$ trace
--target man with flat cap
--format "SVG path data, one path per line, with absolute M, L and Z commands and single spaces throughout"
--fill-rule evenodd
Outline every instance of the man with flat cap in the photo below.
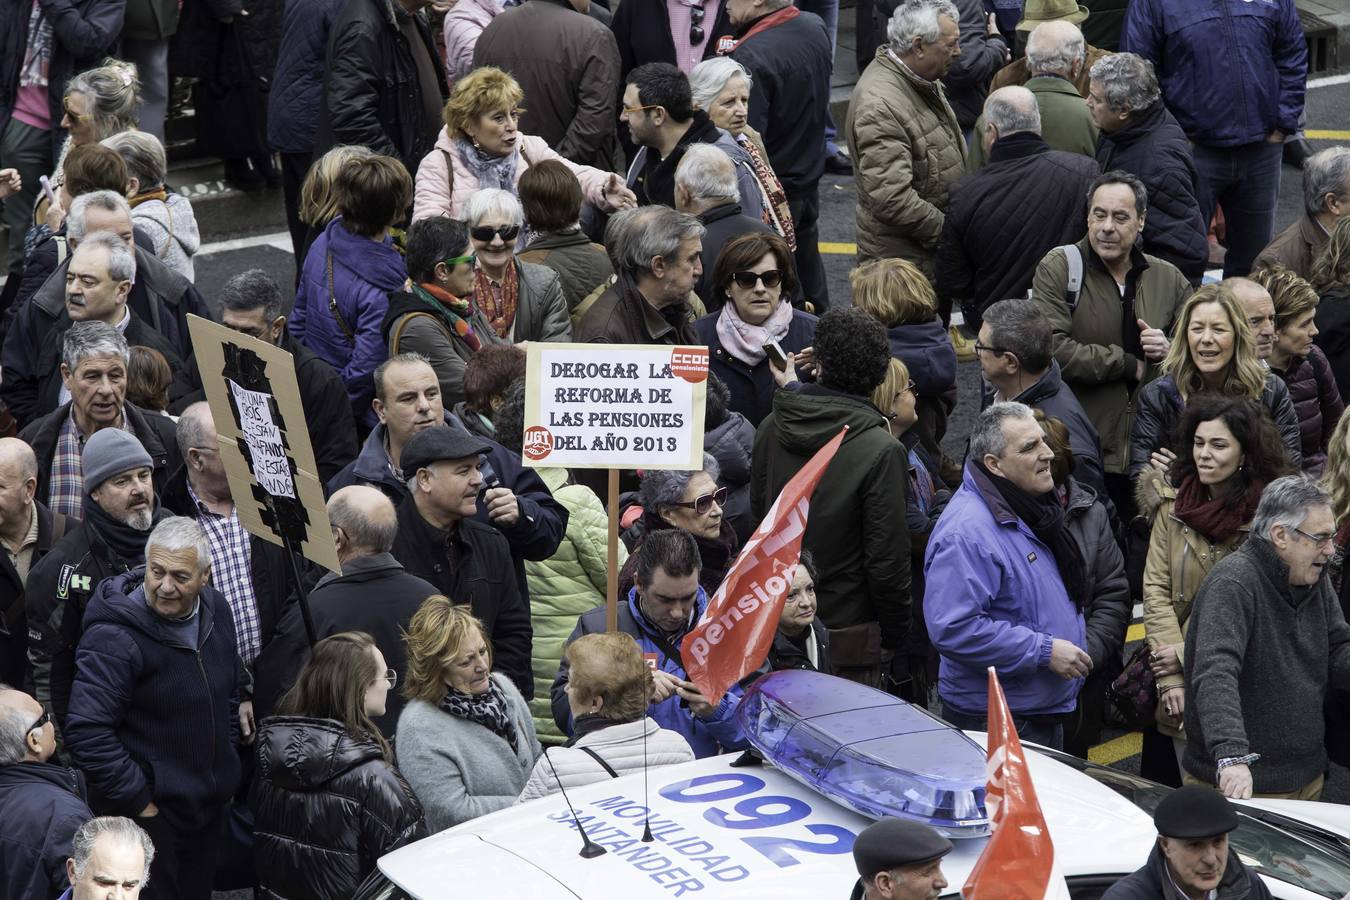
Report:
M 1155 809 L 1154 822 L 1159 834 L 1157 842 L 1144 867 L 1114 885 L 1103 896 L 1103 900 L 1264 900 L 1273 897 L 1255 871 L 1248 869 L 1230 847 L 1228 836 L 1239 824 L 1235 809 L 1227 798 L 1209 786 L 1189 785 L 1172 792 Z
M 864 829 L 858 836 L 853 847 L 853 854 L 860 877 L 849 900 L 935 900 L 948 885 L 941 868 L 941 861 L 953 848 L 952 843 L 928 825 L 896 818 L 883 818 Z

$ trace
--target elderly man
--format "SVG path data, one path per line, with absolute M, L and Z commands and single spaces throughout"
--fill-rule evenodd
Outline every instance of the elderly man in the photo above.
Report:
M 1222 285 L 1231 289 L 1241 304 L 1251 327 L 1257 358 L 1264 361 L 1269 358 L 1273 350 L 1276 337 L 1276 315 L 1274 303 L 1270 292 L 1260 284 L 1250 278 L 1242 277 L 1235 277 L 1223 280 Z
M 844 127 L 856 174 L 858 261 L 895 257 L 908 259 L 930 276 L 948 202 L 948 190 L 966 171 L 964 136 L 940 80 L 960 52 L 956 8 L 949 0 L 905 0 L 896 9 L 888 26 L 889 41 L 861 76 L 852 94 Z
M 1074 82 L 1085 72 L 1085 42 L 1077 26 L 1067 21 L 1053 21 L 1037 26 L 1028 39 L 1025 58 L 1030 74 L 1024 85 L 1035 97 L 1042 121 L 1041 135 L 1052 149 L 1092 157 L 1096 149 L 1098 130 L 1082 101 Z M 973 170 L 987 163 L 987 154 L 979 137 L 983 132 L 983 118 L 976 121 L 968 160 L 969 168 Z
M 742 213 L 738 198 L 734 164 L 720 149 L 711 145 L 694 145 L 687 150 L 676 171 L 675 208 L 681 212 L 697 217 L 706 229 L 702 239 L 701 274 L 694 290 L 710 312 L 720 309 L 724 298 L 713 297 L 711 278 L 718 256 L 727 243 L 743 235 L 774 233 L 760 219 L 748 217 Z
M 12 900 L 50 900 L 66 882 L 66 859 L 71 855 L 72 840 L 79 826 L 92 817 L 83 794 L 83 783 L 76 772 L 49 762 L 56 750 L 55 729 L 46 710 L 31 697 L 19 691 L 0 687 L 0 858 L 5 864 L 6 897 Z
M 1229 800 L 1210 789 L 1190 784 L 1166 795 L 1154 811 L 1158 839 L 1144 867 L 1109 888 L 1102 900 L 1157 900 L 1164 897 L 1241 898 L 1245 900 L 1269 900 L 1271 893 L 1257 873 L 1247 867 L 1229 843 L 1229 834 L 1240 825 L 1236 812 Z
M 1308 475 L 1280 477 L 1266 487 L 1251 526 L 1250 536 L 1241 548 L 1215 565 L 1195 596 L 1185 647 L 1187 678 L 1184 705 L 1186 747 L 1182 762 L 1188 780 L 1215 785 L 1228 797 L 1243 799 L 1254 796 L 1318 800 L 1327 764 L 1322 706 L 1331 682 L 1341 689 L 1350 688 L 1350 630 L 1325 570 L 1334 552 L 1336 522 L 1329 493 Z
M 702 274 L 702 239 L 707 229 L 694 217 L 662 206 L 625 210 L 612 217 L 605 231 L 605 243 L 618 276 L 618 282 L 605 290 L 583 313 L 584 304 L 573 313 L 581 313 L 574 337 L 578 343 L 674 345 L 698 344 L 692 326 L 688 299 Z
M 1143 236 L 1147 251 L 1175 265 L 1194 284 L 1198 284 L 1209 259 L 1208 222 L 1202 220 L 1196 199 L 1198 177 L 1189 140 L 1162 100 L 1153 64 L 1133 53 L 1118 53 L 1098 61 L 1092 68 L 1086 108 L 1101 134 L 1095 153 L 1103 172 L 1115 169 L 1131 172 L 1143 182 L 1153 202 Z
M 84 510 L 84 487 L 80 463 L 81 449 L 94 433 L 111 427 L 132 433 L 150 456 L 157 491 L 163 493 L 171 460 L 178 460 L 172 419 L 146 413 L 125 400 L 130 350 L 125 339 L 113 326 L 97 321 L 74 323 L 64 334 L 60 370 L 63 386 L 70 394 L 70 401 L 48 414 L 29 423 L 19 436 L 34 449 L 39 463 L 38 497 L 46 502 L 53 511 L 79 518 Z
M 30 572 L 25 598 L 29 642 L 27 683 L 33 686 L 35 696 L 54 717 L 59 733 L 65 728 L 77 647 L 84 629 L 84 618 L 91 599 L 103 580 L 143 564 L 145 536 L 161 516 L 153 483 L 151 458 L 131 434 L 117 429 L 104 429 L 88 439 L 81 458 L 88 492 L 82 521 L 75 525 Z
M 209 584 L 212 562 L 207 537 L 197 523 L 185 517 L 169 517 L 154 528 L 145 544 L 146 566 L 105 580 L 90 603 L 78 652 L 66 735 L 72 759 L 88 778 L 96 812 L 132 816 L 151 836 L 157 849 L 146 897 L 180 900 L 210 900 L 227 805 L 240 778 L 237 719 L 239 668 L 235 630 L 227 600 Z
M 286 317 L 282 313 L 282 294 L 276 282 L 263 269 L 250 269 L 232 276 L 221 289 L 218 296 L 222 307 L 222 325 L 275 346 L 291 354 L 301 401 L 320 479 L 326 482 L 354 459 L 357 453 L 357 433 L 350 405 L 343 400 L 344 387 L 340 376 L 330 365 L 294 339 L 286 328 Z
M 852 853 L 860 876 L 849 900 L 927 900 L 938 895 L 948 884 L 941 867 L 941 861 L 953 848 L 953 844 L 930 826 L 889 816 L 875 822 L 860 832 L 853 846 Z
M 397 511 L 398 531 L 391 553 L 411 574 L 426 579 L 441 593 L 471 607 L 492 647 L 494 668 L 511 678 L 527 699 L 534 693 L 531 659 L 532 629 L 527 592 L 510 576 L 513 568 L 509 544 L 498 530 L 473 519 L 484 482 L 481 457 L 489 449 L 485 440 L 443 425 L 417 432 L 404 448 L 402 462 L 412 496 Z
M 978 329 L 980 314 L 989 304 L 1010 297 L 1025 296 L 1041 258 L 1053 248 L 1082 238 L 1087 190 L 1101 171 L 1090 157 L 1053 149 L 1042 137 L 1041 109 L 1030 89 L 1013 86 L 994 91 L 986 101 L 979 141 L 989 154 L 990 164 L 964 177 L 952 185 L 935 264 L 937 290 L 945 308 L 959 301 L 970 329 Z
M 1308 157 L 1303 166 L 1304 199 L 1305 207 L 1304 215 L 1274 238 L 1259 255 L 1255 264 L 1260 267 L 1281 264 L 1305 279 L 1310 277 L 1313 261 L 1328 241 L 1331 231 L 1340 219 L 1350 213 L 1350 147 L 1331 147 Z
M 678 528 L 651 532 L 636 552 L 635 585 L 625 600 L 619 599 L 617 629 L 635 639 L 652 669 L 654 692 L 648 715 L 661 726 L 681 734 L 699 759 L 747 745 L 734 714 L 743 692 L 734 684 L 716 705 L 710 703 L 689 680 L 676 647 L 704 614 L 708 598 L 699 581 L 701 562 L 698 547 L 692 535 Z M 566 735 L 575 732 L 567 692 L 571 669 L 565 653 L 549 693 L 554 720 Z M 581 615 L 568 641 L 606 630 L 606 606 L 599 606 Z
M 126 817 L 105 816 L 92 819 L 81 826 L 74 836 L 72 854 L 65 867 L 70 886 L 57 900 L 109 900 L 114 896 L 119 900 L 138 900 L 147 882 L 157 852 L 147 832 Z
M 941 656 L 939 682 L 943 718 L 960 728 L 986 730 L 988 666 L 995 666 L 1002 675 L 1008 704 L 1020 738 L 1059 749 L 1063 744 L 1063 716 L 1075 709 L 1077 696 L 1092 667 L 1083 612 L 1076 601 L 1085 595 L 1082 556 L 1066 526 L 1051 474 L 1052 453 L 1030 407 L 1017 402 L 999 402 L 982 411 L 972 431 L 963 480 L 931 534 L 925 555 L 925 618 L 931 642 Z
M 994 0 L 996 8 L 1007 8 L 1015 5 L 1021 16 L 1014 29 L 1020 34 L 1032 33 L 1048 25 L 1072 25 L 1084 33 L 1084 63 L 1070 79 L 1081 98 L 1088 95 L 1088 72 L 1097 60 L 1105 57 L 1116 48 L 1100 49 L 1107 45 L 1099 41 L 1097 46 L 1092 46 L 1093 32 L 1101 32 L 1100 27 L 1084 25 L 1089 19 L 1097 20 L 1083 5 L 1073 0 L 1034 0 L 1024 5 L 1020 0 Z M 1027 55 L 1012 62 L 995 75 L 990 87 L 991 91 L 1005 86 L 1026 84 L 1032 76 Z M 1123 7 L 1125 0 L 1107 0 Z M 1095 6 L 1102 6 L 1102 0 L 1096 0 Z
M 401 683 L 407 673 L 406 645 L 402 638 L 415 612 L 428 597 L 440 592 L 425 579 L 409 574 L 391 553 L 398 528 L 393 504 L 376 488 L 352 485 L 335 492 L 326 504 L 342 574 L 325 573 L 308 596 L 317 640 L 343 631 L 360 631 L 370 634 Z M 309 644 L 299 608 L 294 606 L 281 621 L 276 638 L 265 648 L 256 665 L 255 713 L 260 719 L 272 713 L 281 695 L 292 686 L 308 655 Z M 372 720 L 386 737 L 392 739 L 403 704 L 402 694 L 392 690 L 386 699 L 385 714 Z

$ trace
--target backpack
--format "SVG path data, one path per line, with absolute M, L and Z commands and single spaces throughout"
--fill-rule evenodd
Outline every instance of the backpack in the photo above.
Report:
M 1082 288 L 1084 272 L 1084 263 L 1082 253 L 1076 244 L 1068 244 L 1055 248 L 1064 251 L 1068 268 L 1066 283 L 1065 299 L 1071 318 L 1074 313 L 1078 304 Z

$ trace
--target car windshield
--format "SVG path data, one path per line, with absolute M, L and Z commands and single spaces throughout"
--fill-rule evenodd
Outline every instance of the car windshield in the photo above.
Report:
M 1245 806 L 1240 813 L 1240 825 L 1230 836 L 1230 844 L 1244 864 L 1265 875 L 1329 898 L 1343 898 L 1350 892 L 1350 846 L 1331 832 L 1281 815 Z M 1068 755 L 1036 748 L 1040 751 L 1080 771 L 1129 800 L 1151 816 L 1159 803 L 1172 789 L 1131 774 L 1090 763 Z

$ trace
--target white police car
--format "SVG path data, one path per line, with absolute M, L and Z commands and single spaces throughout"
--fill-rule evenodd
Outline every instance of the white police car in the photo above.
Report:
M 984 750 L 973 738 L 890 696 L 815 672 L 780 672 L 764 677 L 749 690 L 738 714 L 753 742 L 771 765 L 740 765 L 734 753 L 600 782 L 485 816 L 387 854 L 353 900 L 459 900 L 463 898 L 718 898 L 847 898 L 857 876 L 850 851 L 855 837 L 877 815 L 895 814 L 928 822 L 957 840 L 943 866 L 953 899 L 985 846 L 988 828 L 984 813 Z M 1170 789 L 1131 775 L 1039 748 L 1028 754 L 1031 773 L 1072 900 L 1096 900 L 1114 881 L 1142 866 L 1155 841 L 1151 812 Z M 1350 896 L 1350 809 L 1338 805 L 1292 801 L 1246 802 L 1231 843 L 1245 863 L 1261 873 L 1275 897 L 1290 900 Z M 584 855 L 581 828 L 594 846 Z

